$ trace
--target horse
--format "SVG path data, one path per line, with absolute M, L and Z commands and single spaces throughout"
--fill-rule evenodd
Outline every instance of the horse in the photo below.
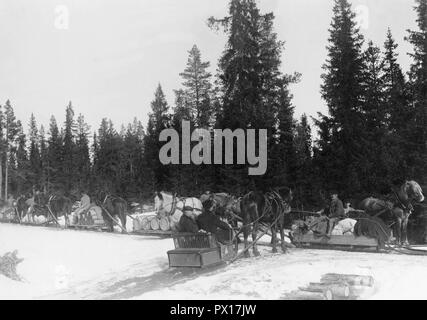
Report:
M 382 216 L 386 213 L 388 213 L 390 218 L 396 221 L 396 237 L 397 243 L 406 245 L 408 242 L 407 230 L 409 218 L 413 211 L 413 202 L 420 203 L 424 202 L 425 198 L 422 189 L 418 183 L 414 181 L 405 181 L 400 187 L 396 188 L 392 187 L 392 195 L 387 200 L 383 200 L 371 197 L 363 200 L 359 205 L 359 209 L 364 210 L 367 214 L 376 216 L 377 217 Z
M 200 198 L 202 204 L 211 199 L 214 204 L 213 212 L 218 216 L 222 218 L 226 218 L 232 222 L 236 222 L 235 218 L 240 216 L 241 211 L 240 208 L 240 204 L 241 198 L 237 198 L 233 196 L 226 193 L 212 193 L 208 191 L 203 194 Z
M 70 216 L 72 212 L 72 208 L 73 204 L 71 199 L 67 197 L 60 195 L 51 195 L 49 198 L 47 205 L 47 209 L 48 209 L 50 214 L 53 216 L 55 221 L 58 222 L 58 218 L 62 216 L 66 217 L 65 218 L 65 227 L 68 227 L 70 224 L 69 216 Z
M 100 193 L 97 200 L 95 201 L 102 210 L 102 214 L 104 221 L 106 221 L 110 232 L 114 232 L 114 223 L 113 219 L 116 217 L 120 218 L 122 232 L 123 234 L 127 233 L 126 227 L 127 215 L 126 210 L 127 212 L 127 202 L 122 198 L 104 193 Z
M 248 249 L 248 238 L 251 224 L 252 226 L 253 253 L 256 257 L 260 255 L 256 244 L 258 233 L 260 223 L 265 223 L 270 225 L 272 236 L 273 253 L 277 253 L 277 227 L 279 228 L 281 237 L 281 247 L 283 252 L 286 254 L 287 250 L 284 239 L 284 232 L 285 214 L 289 214 L 291 211 L 290 202 L 292 201 L 293 197 L 291 189 L 284 187 L 278 190 L 274 190 L 265 194 L 255 191 L 253 191 L 244 196 L 241 202 L 241 216 L 243 219 L 243 225 L 245 252 L 245 258 L 250 256 Z
M 48 195 L 44 193 L 39 193 L 34 196 L 34 200 L 35 204 L 31 215 L 34 223 L 34 216 L 44 216 L 50 223 L 52 220 L 58 224 L 59 224 L 58 219 L 64 215 L 65 221 L 65 227 L 68 227 L 70 223 L 69 218 L 71 214 L 72 210 L 72 200 L 66 196 L 55 194 Z
M 26 195 L 22 195 L 18 197 L 14 203 L 14 208 L 18 218 L 19 222 L 22 222 L 23 219 L 23 217 L 24 219 L 28 212 L 30 207 L 29 206 L 27 203 L 28 197 L 24 196 Z
M 156 192 L 154 196 L 155 208 L 156 213 L 161 216 L 165 216 L 170 218 L 171 226 L 172 231 L 179 231 L 184 232 L 180 223 L 187 217 L 191 219 L 195 223 L 197 217 L 202 213 L 203 207 L 202 203 L 199 199 L 195 198 L 180 198 L 172 194 L 167 192 L 162 191 L 160 192 Z M 197 228 L 193 228 L 190 226 L 189 230 L 194 230 Z M 186 225 L 189 225 L 191 221 L 187 221 Z

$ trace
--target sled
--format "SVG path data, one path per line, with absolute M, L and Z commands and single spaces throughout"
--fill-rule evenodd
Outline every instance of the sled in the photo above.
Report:
M 105 232 L 109 231 L 109 228 L 107 226 L 103 225 L 88 225 L 78 224 L 76 225 L 69 225 L 68 228 L 73 229 L 79 230 L 94 231 L 100 231 Z
M 202 269 L 217 266 L 231 260 L 236 256 L 234 243 L 223 244 L 219 243 L 213 234 L 196 233 L 198 234 L 185 233 L 187 234 L 175 234 L 173 235 L 175 250 L 168 251 L 169 267 L 172 268 L 200 268 Z
M 173 233 L 172 231 L 153 230 L 137 230 L 139 231 L 134 231 L 129 234 L 144 236 L 155 236 L 163 238 L 168 238 L 172 237 Z
M 341 235 L 321 236 L 319 237 L 313 234 L 295 234 L 293 238 L 293 242 L 296 246 L 303 247 L 326 249 L 335 249 L 373 251 L 379 251 L 379 244 L 377 239 L 370 238 L 362 236 L 358 237 L 351 235 Z

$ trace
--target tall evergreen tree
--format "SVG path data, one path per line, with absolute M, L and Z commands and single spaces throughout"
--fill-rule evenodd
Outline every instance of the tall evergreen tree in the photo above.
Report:
M 29 137 L 30 141 L 29 154 L 29 163 L 31 168 L 31 172 L 29 178 L 32 188 L 40 189 L 40 184 L 39 186 L 41 170 L 40 147 L 39 140 L 38 129 L 36 121 L 34 114 L 31 114 L 30 122 L 29 127 Z
M 296 124 L 294 141 L 295 153 L 295 165 L 294 169 L 295 181 L 295 196 L 296 204 L 300 209 L 304 209 L 304 205 L 311 204 L 312 206 L 314 201 L 312 192 L 313 186 L 312 157 L 312 132 L 306 114 L 303 114 L 299 122 Z
M 387 108 L 389 127 L 392 131 L 402 136 L 406 135 L 407 124 L 410 123 L 412 110 L 409 104 L 410 99 L 405 77 L 401 68 L 397 60 L 398 56 L 397 50 L 398 46 L 393 37 L 390 28 L 387 33 L 387 37 L 384 44 L 383 63 L 383 72 L 382 79 L 385 89 L 385 104 Z
M 160 133 L 165 129 L 170 127 L 170 119 L 169 108 L 160 83 L 156 90 L 154 99 L 151 104 L 152 111 L 149 115 L 149 119 L 144 143 L 145 147 L 144 160 L 145 170 L 146 190 L 162 189 L 167 190 L 169 189 L 169 168 L 161 164 L 159 158 L 159 154 L 162 144 L 159 140 Z
M 287 122 L 292 109 L 289 105 L 290 98 L 287 87 L 292 78 L 281 74 L 281 55 L 283 48 L 283 42 L 278 40 L 273 28 L 274 18 L 273 13 L 261 14 L 254 0 L 231 0 L 229 7 L 229 16 L 219 20 L 211 18 L 209 23 L 213 27 L 223 26 L 228 37 L 228 42 L 219 63 L 219 82 L 222 107 L 217 119 L 217 127 L 234 130 L 239 128 L 268 129 L 268 143 L 267 150 L 273 150 L 273 146 L 278 143 L 288 143 L 277 138 L 281 120 Z M 283 185 L 286 181 L 272 178 L 278 174 L 270 160 L 269 165 L 270 171 L 263 177 L 247 177 L 247 166 L 224 166 L 220 168 L 222 189 L 231 192 L 243 193 L 254 188 L 265 189 L 278 184 Z M 286 136 L 286 132 L 281 132 L 282 136 Z M 285 124 L 281 126 L 286 128 L 290 127 Z M 236 190 L 237 184 L 241 190 Z
M 90 126 L 86 123 L 83 115 L 80 113 L 77 119 L 76 146 L 75 163 L 77 178 L 77 184 L 79 190 L 87 190 L 89 186 L 90 170 L 91 162 L 90 164 L 89 145 L 89 138 Z
M 19 195 L 30 190 L 31 186 L 28 180 L 30 168 L 29 166 L 28 157 L 26 146 L 26 136 L 23 129 L 21 122 L 19 120 L 18 125 L 18 144 L 16 156 L 16 172 L 15 176 L 16 182 L 16 193 Z
M 9 192 L 8 188 L 9 186 L 9 165 L 11 158 L 14 159 L 16 150 L 16 142 L 18 131 L 18 126 L 14 112 L 14 111 L 9 100 L 4 104 L 4 124 L 5 136 L 4 134 L 5 141 L 5 145 L 4 143 L 5 149 L 5 199 L 7 199 Z
M 322 159 L 317 162 L 320 166 L 319 170 L 325 175 L 323 183 L 323 188 L 336 188 L 340 190 L 346 190 L 350 193 L 355 194 L 361 190 L 359 159 L 364 152 L 363 147 L 364 131 L 363 133 L 364 117 L 362 110 L 363 106 L 362 96 L 363 92 L 364 68 L 362 50 L 363 38 L 356 26 L 355 15 L 351 10 L 351 6 L 347 0 L 335 0 L 333 11 L 333 19 L 331 24 L 328 51 L 328 58 L 324 66 L 323 83 L 321 87 L 322 98 L 326 101 L 329 111 L 329 116 L 322 115 L 317 123 L 320 130 L 320 136 L 327 139 L 323 141 L 317 154 Z
M 198 189 L 199 181 L 199 168 L 192 164 L 182 164 L 182 153 L 180 153 L 180 164 L 170 166 L 170 179 L 172 191 L 178 194 L 192 195 L 193 192 Z M 194 129 L 195 125 L 196 117 L 193 116 L 192 106 L 190 102 L 188 96 L 184 90 L 175 90 L 175 106 L 171 124 L 174 129 L 178 132 L 180 140 L 182 142 L 182 121 L 189 121 L 191 129 Z
M 53 115 L 50 120 L 49 131 L 48 145 L 47 178 L 47 187 L 49 192 L 53 192 L 55 190 L 64 190 L 63 180 L 61 176 L 62 168 L 62 137 L 59 131 L 56 119 Z
M 383 74 L 384 62 L 381 56 L 381 50 L 370 41 L 367 48 L 364 53 L 364 63 L 363 100 L 362 111 L 365 119 L 363 130 L 365 135 L 359 138 L 363 144 L 364 151 L 364 157 L 359 159 L 358 163 L 359 167 L 359 173 L 363 174 L 363 178 L 359 179 L 362 189 L 368 192 L 383 190 L 387 192 L 390 182 L 389 159 L 390 159 L 388 140 L 388 109 L 385 103 L 385 88 Z
M 413 63 L 410 70 L 410 81 L 412 89 L 414 113 L 412 124 L 412 133 L 410 139 L 406 142 L 410 143 L 410 153 L 411 157 L 409 165 L 412 169 L 411 176 L 418 179 L 423 182 L 427 182 L 427 169 L 425 165 L 427 158 L 427 18 L 427 0 L 416 0 L 417 4 L 415 8 L 418 17 L 417 22 L 419 30 L 415 31 L 409 31 L 408 41 L 413 45 L 414 53 L 410 54 L 413 59 Z
M 210 80 L 212 75 L 207 70 L 211 64 L 208 62 L 202 62 L 201 54 L 199 49 L 195 44 L 189 52 L 189 56 L 186 69 L 180 75 L 184 80 L 183 85 L 185 88 L 185 95 L 186 102 L 189 106 L 194 120 L 197 127 L 202 128 L 208 128 L 211 123 L 212 111 L 210 104 L 211 87 L 212 87 Z
M 66 108 L 66 117 L 64 126 L 64 130 L 62 150 L 62 165 L 63 171 L 62 180 L 64 187 L 63 191 L 67 194 L 74 192 L 73 188 L 77 179 L 77 171 L 75 166 L 76 148 L 75 138 L 76 130 L 76 125 L 74 117 L 74 111 L 71 101 Z
M 411 177 L 411 171 L 408 160 L 411 158 L 411 140 L 412 124 L 414 112 L 410 102 L 411 98 L 409 89 L 403 72 L 397 60 L 398 56 L 397 50 L 398 46 L 393 37 L 390 28 L 387 33 L 383 54 L 383 71 L 382 80 L 384 87 L 384 102 L 387 114 L 387 120 L 389 132 L 387 139 L 386 147 L 388 150 L 389 157 L 387 162 L 384 166 L 388 169 L 389 175 L 401 179 Z
M 43 125 L 41 125 L 40 130 L 39 138 L 40 144 L 40 163 L 41 167 L 40 178 L 40 185 L 43 191 L 46 192 L 48 191 L 47 181 L 48 167 L 48 147 L 45 134 L 45 130 Z

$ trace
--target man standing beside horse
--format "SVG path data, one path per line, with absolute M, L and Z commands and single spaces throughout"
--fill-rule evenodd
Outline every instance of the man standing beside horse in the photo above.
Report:
M 75 214 L 78 220 L 79 225 L 80 224 L 85 221 L 87 220 L 86 215 L 91 206 L 91 202 L 90 198 L 85 192 L 81 192 L 80 194 L 81 196 L 80 205 L 78 209 L 76 210 Z

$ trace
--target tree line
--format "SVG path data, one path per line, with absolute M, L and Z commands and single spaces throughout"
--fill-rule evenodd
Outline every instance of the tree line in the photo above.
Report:
M 408 31 L 406 40 L 413 45 L 412 65 L 406 74 L 398 63 L 397 44 L 390 29 L 384 36 L 384 44 L 380 47 L 365 39 L 356 25 L 355 16 L 348 0 L 334 0 L 333 17 L 329 31 L 328 54 L 323 68 L 321 94 L 328 107 L 328 113 L 312 117 L 314 127 L 310 126 L 310 118 L 305 114 L 296 120 L 289 85 L 300 80 L 301 74 L 284 74 L 281 70 L 285 43 L 279 39 L 274 29 L 274 14 L 261 14 L 255 0 L 230 0 L 228 16 L 221 18 L 211 17 L 208 22 L 210 28 L 227 34 L 227 41 L 214 75 L 209 72 L 210 62 L 204 60 L 196 44 L 188 53 L 188 61 L 181 74 L 182 85 L 175 93 L 174 105 L 169 105 L 160 84 L 155 91 L 148 122 L 145 127 L 138 119 L 117 129 L 110 119 L 102 119 L 99 130 L 92 132 L 82 113 L 76 116 L 71 101 L 65 111 L 65 122 L 60 126 L 53 116 L 47 131 L 36 123 L 35 117 L 31 114 L 27 134 L 20 120 L 16 119 L 11 102 L 7 101 L 0 109 L 0 195 L 4 198 L 9 194 L 29 193 L 36 189 L 52 193 L 63 193 L 71 196 L 82 190 L 91 193 L 101 190 L 120 195 L 129 199 L 150 199 L 154 190 L 165 190 L 187 196 L 197 196 L 208 190 L 242 195 L 253 189 L 265 190 L 286 185 L 294 190 L 296 204 L 299 208 L 314 206 L 322 202 L 332 188 L 340 191 L 342 197 L 351 198 L 388 192 L 391 184 L 400 179 L 414 179 L 422 183 L 427 183 L 426 161 L 427 157 L 427 37 L 427 0 L 416 0 L 418 31 Z M 268 129 L 268 172 L 263 176 L 248 176 L 246 165 L 162 165 L 159 160 L 159 151 L 163 144 L 159 140 L 160 131 L 171 127 L 180 132 L 182 120 L 190 121 L 192 128 L 215 129 Z

